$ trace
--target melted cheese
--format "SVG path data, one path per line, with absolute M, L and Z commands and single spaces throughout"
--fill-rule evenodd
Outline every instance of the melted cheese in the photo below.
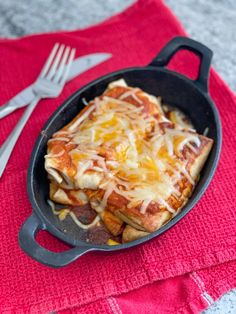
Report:
M 91 202 L 91 206 L 101 212 L 106 206 L 110 195 L 115 192 L 123 196 L 130 201 L 128 207 L 140 205 L 140 213 L 144 214 L 152 201 L 158 203 L 172 214 L 176 211 L 169 205 L 168 200 L 171 195 L 181 196 L 177 185 L 179 180 L 184 176 L 193 185 L 194 181 L 191 176 L 181 158 L 183 150 L 186 145 L 194 150 L 202 144 L 197 133 L 187 131 L 179 127 L 175 129 L 171 122 L 163 116 L 158 120 L 154 117 L 143 112 L 143 106 L 138 107 L 124 100 L 130 96 L 142 104 L 136 93 L 140 89 L 130 89 L 117 99 L 105 96 L 95 98 L 92 105 L 70 125 L 65 134 L 70 138 L 70 143 L 74 143 L 77 147 L 70 151 L 73 163 L 77 166 L 77 173 L 74 178 L 74 183 L 77 188 L 86 189 L 104 189 L 104 195 L 99 205 Z M 167 121 L 172 127 L 161 127 L 158 123 L 162 123 Z M 58 133 L 61 137 L 64 133 L 59 131 Z M 159 105 L 159 100 L 155 102 Z M 62 136 L 59 140 L 63 140 Z

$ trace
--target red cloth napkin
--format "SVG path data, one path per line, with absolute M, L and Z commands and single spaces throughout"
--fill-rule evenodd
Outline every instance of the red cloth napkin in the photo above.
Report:
M 60 269 L 51 269 L 32 260 L 19 248 L 17 238 L 20 227 L 32 210 L 26 193 L 26 172 L 33 145 L 44 123 L 55 109 L 73 92 L 85 84 L 103 74 L 129 66 L 148 64 L 168 41 L 176 35 L 186 35 L 182 27 L 162 1 L 156 0 L 140 0 L 124 12 L 97 26 L 78 31 L 30 36 L 15 40 L 0 40 L 0 83 L 1 89 L 0 102 L 4 103 L 35 80 L 51 48 L 55 42 L 65 43 L 77 48 L 77 57 L 95 52 L 109 52 L 113 54 L 113 58 L 83 74 L 69 83 L 58 98 L 41 102 L 37 107 L 18 142 L 0 183 L 1 210 L 0 255 L 1 266 L 0 271 L 0 312 L 21 313 L 45 313 L 54 311 L 82 313 L 129 313 L 140 309 L 141 313 L 197 312 L 204 308 L 226 291 L 235 286 L 236 231 L 235 220 L 236 186 L 235 182 L 236 172 L 235 149 L 236 97 L 213 70 L 211 71 L 210 84 L 210 93 L 221 115 L 224 136 L 221 157 L 214 180 L 201 200 L 187 216 L 165 234 L 143 245 L 123 251 L 111 253 L 89 253 L 67 267 Z M 181 53 L 173 60 L 171 68 L 191 76 L 196 72 L 196 63 L 190 55 Z M 23 113 L 22 108 L 0 122 L 0 145 Z M 41 232 L 40 243 L 48 248 L 58 251 L 66 247 L 46 232 Z
M 220 265 L 175 277 L 164 280 L 156 281 L 133 291 L 116 296 L 112 296 L 79 307 L 75 307 L 65 310 L 59 311 L 59 314 L 92 313 L 128 314 L 138 312 L 143 314 L 188 313 L 198 313 L 213 303 L 221 295 L 232 287 L 232 282 L 236 280 L 235 267 L 235 262 L 229 262 Z M 232 279 L 226 279 L 232 276 Z

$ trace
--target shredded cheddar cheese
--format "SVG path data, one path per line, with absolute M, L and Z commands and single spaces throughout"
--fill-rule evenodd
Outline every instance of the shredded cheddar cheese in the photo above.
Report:
M 87 102 L 85 98 L 80 100 L 86 107 L 68 124 L 54 134 L 48 142 L 47 153 L 45 157 L 45 166 L 50 182 L 49 197 L 54 203 L 48 200 L 53 212 L 62 222 L 65 218 L 71 220 L 81 229 L 89 231 L 87 240 L 90 241 L 98 230 L 106 231 L 103 238 L 95 241 L 114 245 L 113 236 L 120 242 L 128 242 L 157 230 L 179 213 L 191 195 L 198 179 L 199 174 L 210 151 L 213 143 L 211 139 L 198 134 L 186 116 L 181 112 L 172 107 L 163 105 L 160 97 L 153 96 L 136 87 L 128 87 L 123 79 L 109 84 L 103 94 Z M 95 218 L 88 224 L 83 223 L 83 216 L 88 214 Z M 112 235 L 108 241 L 107 231 Z
M 71 158 L 77 169 L 74 179 L 75 186 L 79 188 L 86 188 L 93 181 L 92 189 L 104 189 L 104 195 L 100 207 L 105 208 L 108 198 L 114 191 L 129 200 L 133 204 L 139 205 L 141 214 L 145 214 L 147 208 L 152 202 L 158 202 L 160 206 L 164 206 L 172 213 L 176 212 L 167 201 L 171 195 L 179 195 L 177 183 L 180 177 L 179 172 L 192 184 L 194 183 L 190 175 L 179 158 L 186 145 L 193 150 L 201 144 L 197 133 L 169 127 L 161 128 L 160 123 L 170 120 L 157 119 L 153 116 L 149 116 L 143 111 L 142 102 L 139 97 L 138 107 L 123 100 L 128 96 L 133 97 L 136 101 L 138 89 L 134 89 L 122 95 L 120 99 L 104 96 L 99 98 L 97 97 L 87 110 L 65 130 L 59 134 L 59 140 L 63 140 L 64 136 L 77 146 L 69 152 Z M 90 180 L 86 184 L 84 180 Z

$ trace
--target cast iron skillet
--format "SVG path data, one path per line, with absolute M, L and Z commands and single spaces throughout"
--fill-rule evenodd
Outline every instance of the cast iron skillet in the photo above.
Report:
M 22 225 L 19 235 L 19 243 L 21 247 L 29 256 L 46 265 L 54 267 L 61 267 L 70 263 L 89 251 L 114 251 L 135 246 L 158 236 L 173 226 L 190 211 L 204 193 L 213 177 L 219 157 L 221 145 L 221 126 L 218 112 L 208 94 L 208 79 L 210 66 L 213 52 L 205 46 L 191 39 L 182 37 L 176 37 L 167 44 L 153 61 L 147 67 L 135 67 L 121 70 L 102 77 L 94 81 L 77 91 L 58 108 L 45 125 L 34 146 L 28 171 L 28 195 L 33 208 L 33 213 Z M 74 223 L 62 222 L 53 214 L 47 202 L 49 190 L 49 185 L 46 172 L 44 168 L 44 157 L 48 139 L 58 130 L 70 121 L 83 107 L 81 99 L 90 100 L 103 93 L 109 83 L 120 78 L 124 78 L 128 85 L 138 87 L 149 93 L 161 96 L 166 103 L 176 106 L 188 115 L 199 133 L 203 133 L 206 127 L 210 128 L 208 136 L 214 140 L 214 145 L 207 161 L 201 173 L 201 177 L 189 201 L 179 214 L 159 230 L 145 237 L 132 242 L 114 246 L 89 244 L 81 240 L 77 227 Z M 172 56 L 182 48 L 193 52 L 200 57 L 201 63 L 197 80 L 192 80 L 180 74 L 165 68 Z M 46 230 L 73 247 L 69 250 L 59 253 L 52 252 L 42 247 L 36 242 L 35 237 L 40 230 Z

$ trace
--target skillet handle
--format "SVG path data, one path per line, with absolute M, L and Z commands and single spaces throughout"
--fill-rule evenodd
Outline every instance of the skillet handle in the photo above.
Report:
M 88 247 L 77 247 L 67 250 L 63 252 L 59 253 L 52 252 L 44 248 L 36 242 L 35 238 L 37 234 L 40 230 L 45 230 L 45 227 L 37 216 L 33 212 L 30 218 L 29 216 L 22 226 L 19 233 L 19 244 L 22 249 L 31 257 L 37 261 L 51 267 L 58 268 L 66 265 L 70 263 L 85 253 L 89 251 L 94 250 L 94 248 Z
M 199 56 L 201 61 L 198 76 L 195 82 L 204 92 L 208 92 L 208 83 L 209 73 L 213 52 L 209 48 L 202 44 L 196 41 L 186 37 L 176 37 L 170 41 L 159 53 L 155 59 L 148 66 L 156 66 L 161 67 L 166 66 L 174 55 L 176 53 L 180 50 L 185 49 L 189 51 L 193 52 Z

